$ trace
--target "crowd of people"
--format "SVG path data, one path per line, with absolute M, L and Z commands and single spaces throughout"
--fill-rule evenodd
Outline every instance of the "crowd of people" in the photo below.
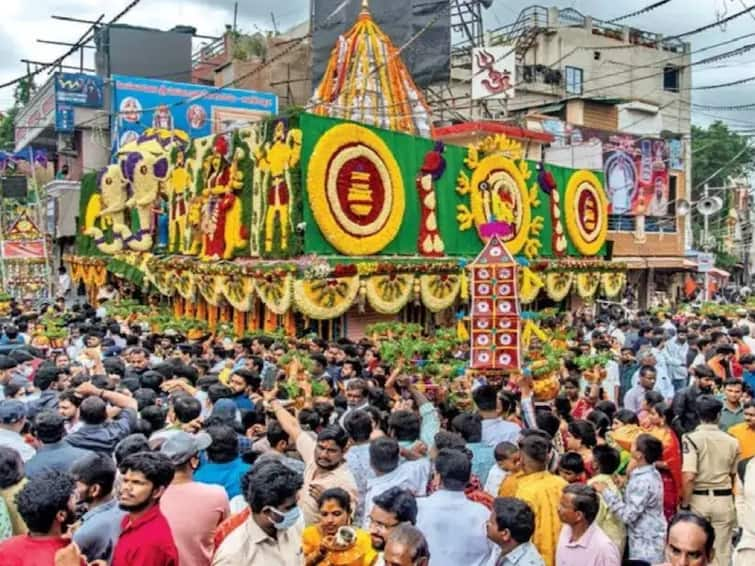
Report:
M 0 565 L 227 566 L 343 565 L 348 566 L 618 566 L 622 565 L 749 566 L 755 563 L 755 313 L 720 316 L 681 312 L 673 316 L 642 313 L 630 321 L 567 314 L 549 324 L 570 329 L 569 350 L 558 371 L 562 390 L 552 402 L 535 398 L 529 374 L 492 376 L 459 375 L 452 394 L 444 386 L 431 391 L 415 376 L 416 360 L 383 361 L 376 340 L 252 337 L 235 340 L 208 336 L 194 342 L 110 317 L 107 305 L 66 307 L 62 302 L 53 306 L 64 320 L 69 335 L 59 349 L 31 347 L 27 329 L 40 314 L 30 305 L 12 304 L 0 341 Z M 606 354 L 604 381 L 587 381 L 574 359 L 598 352 Z M 462 346 L 452 355 L 463 360 L 470 350 Z M 299 393 L 287 386 L 294 375 Z

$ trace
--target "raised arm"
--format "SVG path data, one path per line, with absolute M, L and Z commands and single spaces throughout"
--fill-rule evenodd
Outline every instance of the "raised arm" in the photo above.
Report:
M 123 409 L 129 409 L 138 410 L 138 404 L 136 399 L 125 394 L 96 387 L 90 382 L 85 382 L 76 387 L 76 393 L 84 397 L 92 396 L 99 397 L 114 406 Z

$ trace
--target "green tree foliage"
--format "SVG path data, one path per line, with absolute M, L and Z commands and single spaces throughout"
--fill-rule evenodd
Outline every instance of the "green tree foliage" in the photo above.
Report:
M 268 40 L 271 36 L 269 32 L 268 35 L 258 32 L 251 34 L 245 34 L 241 32 L 235 32 L 233 39 L 233 55 L 234 59 L 245 61 L 252 59 L 259 59 L 264 62 L 266 60 L 268 48 Z
M 725 186 L 729 177 L 738 177 L 755 171 L 755 147 L 749 146 L 749 138 L 732 131 L 722 121 L 717 121 L 706 128 L 692 126 L 692 200 L 698 200 L 702 196 L 703 186 L 706 182 L 713 187 L 720 187 Z
M 726 124 L 717 120 L 706 128 L 692 126 L 692 188 L 691 201 L 698 201 L 704 197 L 704 184 L 708 184 L 713 188 L 728 186 L 730 176 L 735 178 L 755 172 L 755 147 L 751 146 L 748 138 L 730 130 Z M 715 191 L 710 195 L 722 197 L 724 205 L 723 210 L 712 217 L 712 221 L 727 217 L 730 207 L 732 191 Z M 722 267 L 730 267 L 733 258 L 719 249 L 722 242 L 718 241 L 717 264 Z M 702 221 L 693 221 L 693 230 L 696 245 L 701 246 Z M 717 235 L 721 230 L 712 230 L 713 235 Z M 699 216 L 693 220 L 701 220 Z
M 14 122 L 19 112 L 30 100 L 36 90 L 36 86 L 32 77 L 20 81 L 17 85 L 14 91 L 14 105 L 6 112 L 5 112 L 0 120 L 0 150 L 7 151 L 13 151 L 15 144 Z

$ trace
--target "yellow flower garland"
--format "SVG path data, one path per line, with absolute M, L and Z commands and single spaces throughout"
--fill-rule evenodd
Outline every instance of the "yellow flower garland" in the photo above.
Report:
M 229 304 L 234 307 L 237 311 L 248 312 L 254 304 L 254 281 L 251 277 L 229 276 L 225 276 L 223 279 L 222 291 Z
M 518 287 L 518 291 L 519 299 L 522 304 L 528 304 L 533 302 L 537 297 L 540 291 L 545 285 L 543 279 L 526 266 L 519 269 L 518 278 L 519 282 Z
M 598 254 L 606 241 L 608 228 L 608 201 L 602 185 L 596 175 L 589 171 L 581 170 L 574 173 L 569 180 L 565 193 L 564 204 L 564 216 L 568 234 L 577 250 L 584 256 L 594 256 Z M 579 210 L 580 195 L 587 190 L 598 204 L 598 209 L 593 212 L 598 215 L 594 220 L 598 225 L 592 236 L 584 231 L 584 211 Z
M 223 296 L 222 290 L 223 280 L 223 276 L 215 276 L 207 274 L 198 275 L 197 282 L 197 288 L 207 304 L 214 307 L 218 305 Z
M 424 275 L 420 277 L 420 293 L 423 304 L 432 312 L 439 312 L 451 307 L 458 297 L 461 285 L 460 276 L 452 274 L 446 275 Z
M 308 166 L 307 187 L 309 204 L 318 226 L 331 245 L 344 255 L 361 256 L 377 254 L 393 241 L 400 229 L 405 209 L 404 182 L 397 161 L 384 141 L 377 135 L 365 127 L 355 124 L 341 124 L 330 129 L 322 136 L 315 147 Z M 384 191 L 384 202 L 372 204 L 383 208 L 377 218 L 367 226 L 353 223 L 340 207 L 333 168 L 340 168 L 351 160 L 361 157 L 370 160 L 379 173 Z
M 574 274 L 567 272 L 552 272 L 545 275 L 545 290 L 548 297 L 555 302 L 559 302 L 566 298 L 571 290 L 574 279 Z
M 413 289 L 413 276 L 410 274 L 400 274 L 393 276 L 387 275 L 373 276 L 368 278 L 365 283 L 367 299 L 374 310 L 382 314 L 396 314 L 407 304 L 411 297 Z
M 603 273 L 601 276 L 601 283 L 604 295 L 608 298 L 615 298 L 620 294 L 626 283 L 626 274 L 619 272 L 614 272 L 612 273 Z
M 268 278 L 264 277 L 255 281 L 254 289 L 257 295 L 268 310 L 278 315 L 283 315 L 290 309 L 292 302 L 292 279 L 290 273 L 282 277 L 272 277 Z
M 595 295 L 597 293 L 600 282 L 600 275 L 596 273 L 589 272 L 585 273 L 580 273 L 576 275 L 576 289 L 578 294 L 582 299 L 591 300 Z
M 183 270 L 176 276 L 175 287 L 178 294 L 186 300 L 191 300 L 194 298 L 196 290 L 196 283 L 194 273 L 188 270 Z
M 310 318 L 318 320 L 326 320 L 336 318 L 344 314 L 353 304 L 358 294 L 360 286 L 360 276 L 356 276 L 331 279 L 305 280 L 297 280 L 294 284 L 294 299 L 297 309 Z

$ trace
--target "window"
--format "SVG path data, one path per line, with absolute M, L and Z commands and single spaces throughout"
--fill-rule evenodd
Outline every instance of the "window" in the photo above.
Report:
M 671 65 L 667 65 L 664 67 L 663 78 L 663 87 L 665 91 L 674 92 L 679 92 L 680 82 L 680 70 L 678 67 Z
M 583 69 L 575 67 L 567 66 L 565 67 L 566 81 L 566 94 L 575 95 L 581 95 L 583 91 Z

